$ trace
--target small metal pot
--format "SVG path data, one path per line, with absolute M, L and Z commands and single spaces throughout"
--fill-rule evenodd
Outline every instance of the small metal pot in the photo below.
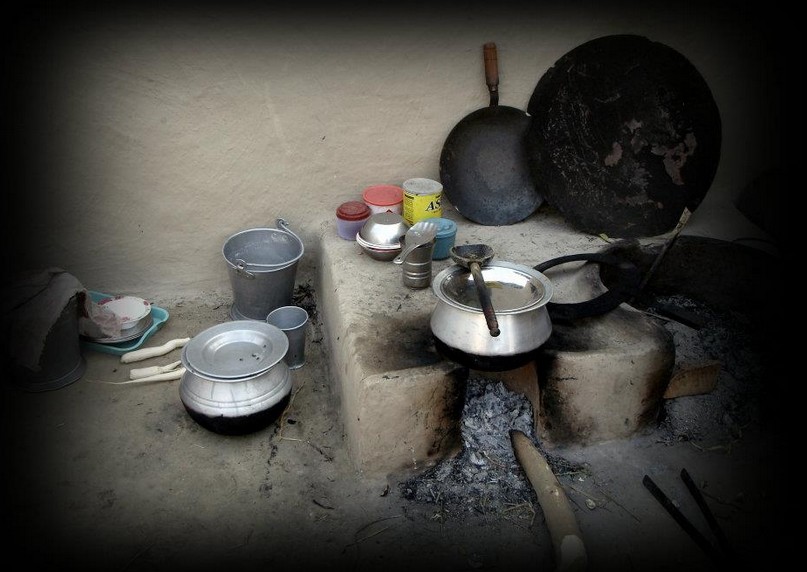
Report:
M 280 329 L 267 323 L 245 320 L 223 323 L 208 329 L 195 337 L 183 348 L 181 359 L 186 370 L 181 379 L 179 391 L 181 401 L 189 415 L 202 426 L 214 432 L 225 434 L 244 434 L 266 427 L 278 418 L 289 402 L 292 383 L 289 367 L 283 359 L 288 350 L 288 339 Z
M 501 334 L 496 337 L 491 336 L 484 314 L 481 308 L 471 272 L 463 266 L 453 265 L 440 272 L 433 281 L 432 289 L 439 300 L 431 315 L 430 324 L 437 350 L 448 359 L 470 368 L 486 371 L 503 371 L 519 367 L 532 360 L 540 347 L 551 335 L 552 325 L 546 307 L 553 294 L 552 283 L 534 268 L 497 260 L 482 267 L 482 275 L 489 290 Z

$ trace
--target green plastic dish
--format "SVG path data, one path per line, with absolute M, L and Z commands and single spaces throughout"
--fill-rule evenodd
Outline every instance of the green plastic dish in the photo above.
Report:
M 120 356 L 126 353 L 137 349 L 149 338 L 162 327 L 169 317 L 168 311 L 162 308 L 152 304 L 151 308 L 152 324 L 142 335 L 134 339 L 128 341 L 111 344 L 104 344 L 82 339 L 81 344 L 82 348 Z M 93 302 L 97 302 L 112 295 L 94 291 L 88 291 Z

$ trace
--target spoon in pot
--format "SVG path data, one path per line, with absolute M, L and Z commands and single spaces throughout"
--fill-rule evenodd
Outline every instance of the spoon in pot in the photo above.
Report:
M 427 220 L 425 221 L 420 221 L 416 223 L 408 229 L 404 237 L 405 246 L 402 251 L 393 261 L 396 264 L 402 264 L 410 253 L 416 248 L 432 241 L 436 236 L 438 229 L 437 225 L 433 222 Z
M 483 244 L 454 246 L 450 250 L 450 255 L 454 262 L 469 269 L 473 275 L 473 279 L 491 337 L 497 337 L 500 333 L 498 322 L 491 300 L 490 294 L 480 268 L 496 255 L 491 247 Z

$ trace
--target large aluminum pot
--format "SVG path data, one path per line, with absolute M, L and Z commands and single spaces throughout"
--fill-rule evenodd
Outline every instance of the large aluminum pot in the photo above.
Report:
M 430 319 L 430 325 L 437 349 L 446 358 L 471 368 L 486 371 L 502 371 L 517 368 L 534 359 L 536 351 L 550 337 L 552 326 L 546 307 L 553 294 L 553 287 L 548 278 L 533 268 L 497 260 L 482 267 L 482 274 L 489 290 L 501 333 L 495 337 L 491 336 L 478 297 L 471 272 L 461 265 L 448 266 L 435 277 L 432 287 L 438 301 Z
M 283 359 L 288 350 L 288 339 L 280 329 L 270 324 L 248 320 L 241 320 L 216 325 L 197 335 L 183 347 L 181 359 L 186 370 L 182 376 L 179 390 L 180 398 L 188 414 L 202 426 L 214 432 L 226 434 L 240 434 L 252 432 L 267 426 L 278 418 L 289 401 L 292 383 L 289 367 Z

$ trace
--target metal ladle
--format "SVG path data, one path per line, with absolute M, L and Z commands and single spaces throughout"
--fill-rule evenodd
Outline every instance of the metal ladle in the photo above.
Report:
M 450 250 L 450 255 L 453 261 L 471 271 L 483 313 L 491 336 L 496 338 L 500 333 L 498 323 L 489 292 L 480 268 L 494 257 L 495 253 L 491 247 L 483 244 L 453 246 Z
M 402 264 L 410 253 L 418 247 L 426 244 L 435 239 L 438 229 L 437 225 L 433 222 L 429 221 L 419 221 L 408 229 L 404 237 L 405 246 L 402 251 L 393 261 L 394 264 Z

